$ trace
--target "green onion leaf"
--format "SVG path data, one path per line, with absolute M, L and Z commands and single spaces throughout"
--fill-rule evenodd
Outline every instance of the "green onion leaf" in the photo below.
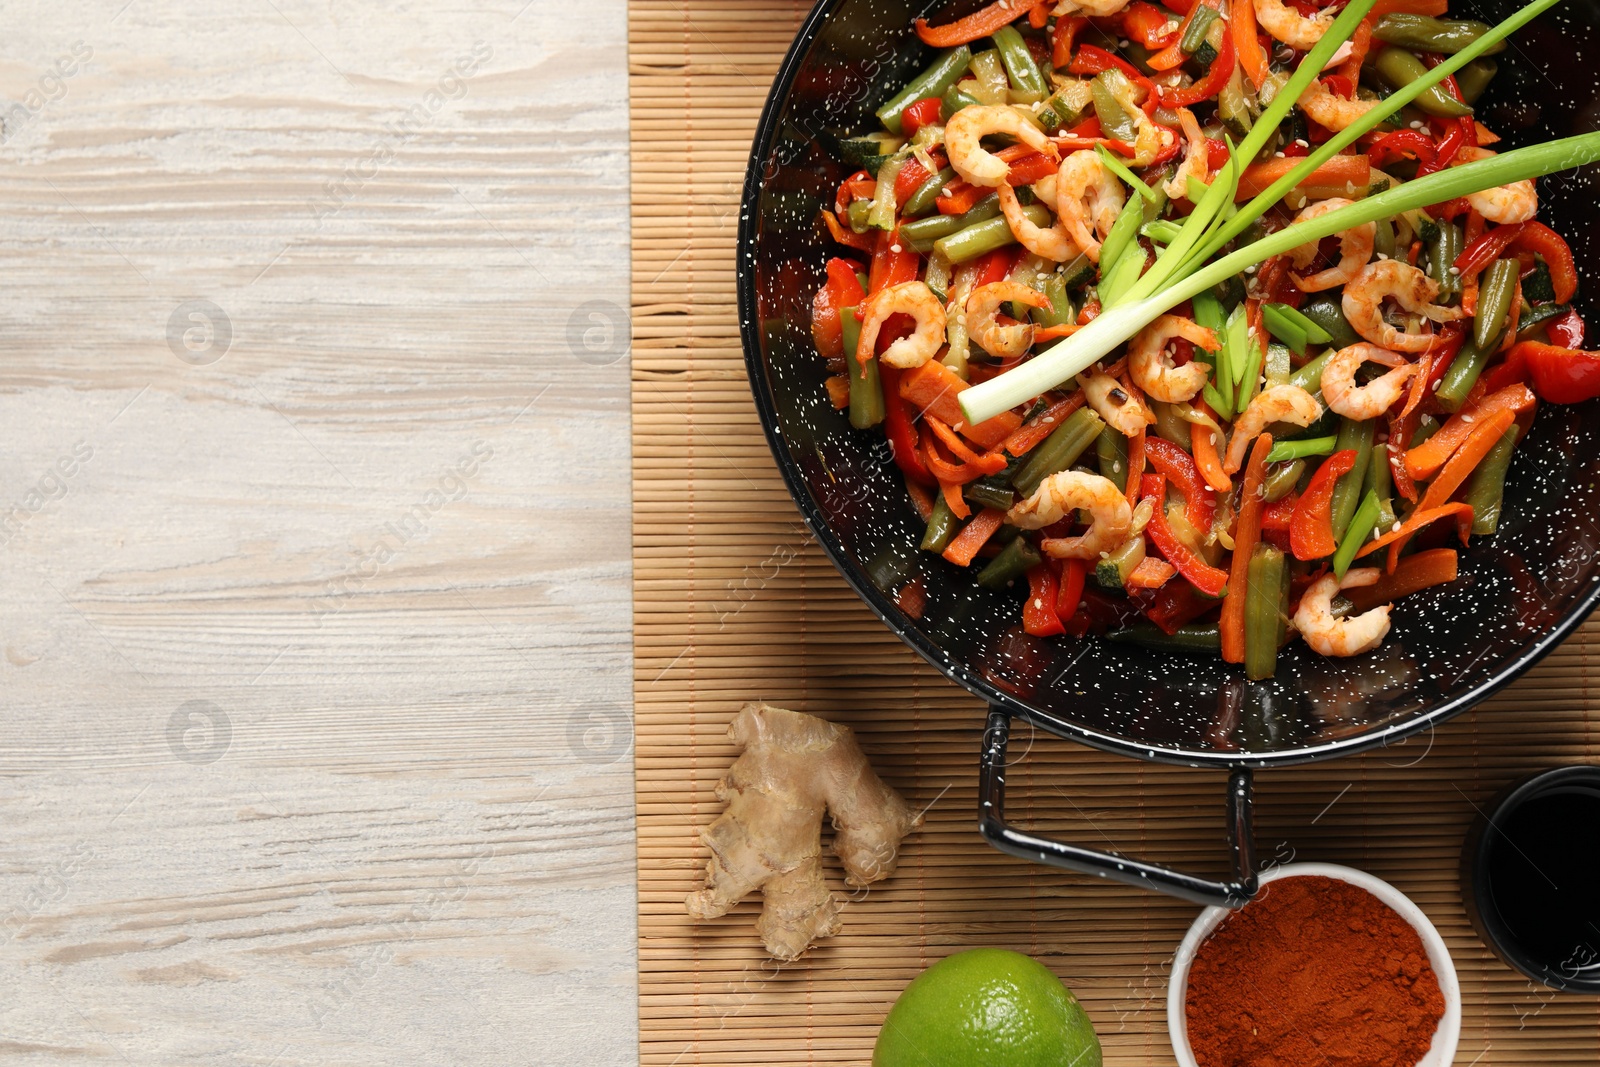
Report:
M 1157 192 L 1138 177 L 1119 159 L 1102 144 L 1096 144 L 1095 150 L 1105 166 L 1120 178 L 1132 189 L 1136 191 L 1147 200 L 1154 202 L 1159 198 Z

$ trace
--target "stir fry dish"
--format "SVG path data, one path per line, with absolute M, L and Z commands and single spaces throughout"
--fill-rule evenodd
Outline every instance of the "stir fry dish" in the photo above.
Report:
M 1449 18 L 1444 0 L 1164 0 L 1001 0 L 949 24 L 914 24 L 934 60 L 875 111 L 881 126 L 836 136 L 838 158 L 851 173 L 820 220 L 836 247 L 813 305 L 813 340 L 831 370 L 829 397 L 856 428 L 881 430 L 927 527 L 920 545 L 994 589 L 1026 588 L 1021 625 L 1034 636 L 1098 634 L 1160 648 L 1218 653 L 1257 680 L 1273 676 L 1280 650 L 1296 633 L 1321 656 L 1359 656 L 1385 640 L 1394 600 L 1457 577 L 1456 541 L 1496 532 L 1507 469 L 1541 402 L 1569 404 L 1600 396 L 1600 353 L 1584 351 L 1573 254 L 1559 233 L 1537 219 L 1539 177 L 1600 158 L 1600 133 L 1507 151 L 1473 112 L 1510 34 L 1559 0 L 1539 0 L 1499 26 Z

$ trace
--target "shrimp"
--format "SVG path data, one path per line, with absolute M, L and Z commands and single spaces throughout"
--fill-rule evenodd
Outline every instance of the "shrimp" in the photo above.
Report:
M 1342 232 L 1339 236 L 1341 258 L 1338 265 L 1311 275 L 1290 274 L 1296 285 L 1305 292 L 1318 292 L 1346 284 L 1355 277 L 1372 257 L 1374 251 L 1376 228 L 1374 223 L 1369 222 Z M 1342 198 L 1330 198 L 1310 205 L 1299 212 L 1294 221 L 1300 222 L 1315 218 L 1330 211 L 1350 205 L 1352 201 Z M 1291 262 L 1302 271 L 1313 263 L 1318 253 L 1318 242 L 1308 242 L 1289 253 Z
M 923 365 L 935 356 L 945 339 L 947 320 L 944 307 L 928 286 L 920 281 L 908 281 L 880 290 L 863 305 L 862 325 L 855 358 L 864 362 L 873 355 L 882 325 L 894 314 L 905 314 L 915 318 L 916 324 L 913 334 L 893 342 L 878 356 L 882 362 L 897 368 L 912 369 Z
M 1342 585 L 1337 576 L 1330 573 L 1311 585 L 1302 596 L 1293 619 L 1294 626 L 1313 650 L 1326 657 L 1348 657 L 1371 651 L 1379 646 L 1389 631 L 1392 605 L 1382 605 L 1355 617 L 1335 618 L 1331 613 L 1331 600 Z M 1378 578 L 1377 568 L 1356 568 L 1347 572 L 1342 588 L 1373 584 Z
M 1182 163 L 1176 170 L 1172 179 L 1162 187 L 1170 199 L 1186 198 L 1188 194 L 1188 179 L 1193 178 L 1200 183 L 1208 183 L 1210 178 L 1209 149 L 1203 132 L 1191 111 L 1186 108 L 1179 108 L 1178 113 L 1187 142 L 1187 149 Z
M 1055 203 L 1060 222 L 1091 261 L 1098 263 L 1101 245 L 1124 207 L 1125 195 L 1122 185 L 1093 150 L 1079 150 L 1062 161 L 1054 181 Z
M 1355 421 L 1372 420 L 1387 411 L 1403 394 L 1408 381 L 1418 368 L 1396 353 L 1372 344 L 1359 343 L 1340 350 L 1327 361 L 1321 374 L 1320 387 L 1324 400 L 1333 411 Z M 1355 385 L 1355 375 L 1360 366 L 1368 360 L 1394 369 L 1364 386 Z
M 1031 346 L 1035 327 L 1030 323 L 1001 326 L 996 321 L 1001 305 L 1007 302 L 1015 302 L 1038 308 L 1049 306 L 1049 300 L 1041 293 L 1021 283 L 1010 281 L 999 281 L 980 286 L 973 290 L 965 304 L 966 325 L 969 336 L 991 355 L 1002 358 L 1019 356 Z
M 1248 447 L 1270 424 L 1281 422 L 1287 422 L 1300 427 L 1308 426 L 1322 416 L 1321 406 L 1312 395 L 1300 387 L 1286 384 L 1270 388 L 1257 395 L 1234 421 L 1224 464 L 1224 471 L 1230 475 L 1238 472 L 1244 464 Z
M 1274 38 L 1300 52 L 1308 52 L 1318 43 L 1334 20 L 1335 12 L 1326 9 L 1315 16 L 1307 16 L 1287 6 L 1280 0 L 1253 0 L 1257 24 Z
M 1182 367 L 1176 367 L 1165 351 L 1170 341 L 1181 337 L 1209 351 L 1216 351 L 1222 346 L 1214 333 L 1188 319 L 1172 315 L 1163 315 L 1136 336 L 1129 350 L 1129 370 L 1135 383 L 1157 401 L 1177 403 L 1189 400 L 1203 389 L 1208 379 L 1209 369 L 1204 363 L 1192 362 Z
M 1381 102 L 1356 99 L 1346 99 L 1331 92 L 1319 81 L 1313 80 L 1297 102 L 1297 106 L 1313 121 L 1335 132 L 1342 131 L 1356 122 Z
M 1484 218 L 1498 224 L 1511 224 L 1529 221 L 1535 217 L 1538 204 L 1535 182 L 1529 179 L 1468 194 L 1467 200 Z M 1494 151 L 1468 145 L 1460 150 L 1451 166 L 1496 156 Z
M 1050 227 L 1041 227 L 1033 223 L 1024 212 L 1015 191 L 1009 184 L 1002 182 L 997 189 L 1002 211 L 1014 237 L 1028 251 L 1045 259 L 1057 262 L 1066 262 L 1077 257 L 1079 249 L 1068 232 L 1059 221 Z
M 1091 518 L 1090 527 L 1081 536 L 1068 538 L 1045 538 L 1041 546 L 1044 552 L 1054 558 L 1094 559 L 1123 543 L 1128 537 L 1132 521 L 1132 510 L 1122 490 L 1104 476 L 1069 470 L 1047 476 L 1029 498 L 1011 508 L 1006 521 L 1023 529 L 1042 529 L 1063 519 L 1079 508 L 1087 510 Z
M 1058 154 L 1055 146 L 1043 132 L 1025 119 L 1021 113 L 1011 107 L 975 105 L 964 108 L 951 117 L 945 128 L 945 143 L 950 166 L 964 179 L 975 186 L 998 187 L 1005 185 L 1009 169 L 1008 164 L 981 146 L 981 138 L 991 135 L 1008 135 L 1053 158 Z
M 1351 327 L 1365 339 L 1380 347 L 1395 351 L 1417 353 L 1426 350 L 1432 341 L 1432 334 L 1401 331 L 1386 321 L 1383 314 L 1385 299 L 1392 299 L 1407 311 L 1441 323 L 1460 319 L 1462 310 L 1431 304 L 1439 291 L 1439 285 L 1418 268 L 1397 260 L 1380 260 L 1369 264 L 1345 287 L 1342 298 L 1342 310 Z
M 1144 430 L 1155 418 L 1140 398 L 1130 395 L 1114 377 L 1096 369 L 1080 379 L 1088 405 L 1112 427 L 1125 436 L 1131 436 Z

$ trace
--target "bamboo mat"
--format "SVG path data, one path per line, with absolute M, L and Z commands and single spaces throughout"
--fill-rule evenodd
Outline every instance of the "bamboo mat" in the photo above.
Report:
M 770 459 L 746 384 L 736 326 L 733 255 L 741 178 L 754 127 L 773 74 L 807 8 L 797 0 L 633 0 L 629 22 L 632 140 L 634 547 L 641 1056 L 643 1065 L 865 1063 L 893 998 L 923 967 L 964 946 L 1001 945 L 1039 956 L 1084 1000 L 1112 1065 L 1172 1064 L 1164 1013 L 1168 959 L 1197 910 L 1187 904 L 1014 860 L 991 851 L 976 835 L 976 758 L 985 709 L 896 641 L 850 591 L 806 533 Z M 1460 972 L 1466 1018 L 1458 1065 L 1600 1063 L 1600 1012 L 1593 998 L 1558 997 L 1500 964 L 1476 939 L 1462 909 L 1455 871 L 1461 839 L 1477 807 L 1515 776 L 1562 762 L 1600 762 L 1600 702 L 1589 663 L 1600 633 L 1592 622 L 1510 691 L 1437 731 L 1385 752 L 1257 775 L 1257 842 L 1262 859 L 1345 862 L 1389 880 L 1419 903 L 1446 936 Z M 752 928 L 759 904 L 748 901 L 722 920 L 696 926 L 685 915 L 683 897 L 698 886 L 706 855 L 696 835 L 720 810 L 712 789 L 735 755 L 724 733 L 732 714 L 748 699 L 769 701 L 852 725 L 881 774 L 928 814 L 893 878 L 849 899 L 842 932 L 791 965 L 767 960 Z M 1223 873 L 1222 775 L 1139 763 L 1043 737 L 1015 734 L 1008 812 L 1018 823 L 1208 873 Z M 842 876 L 830 855 L 829 878 L 843 896 Z

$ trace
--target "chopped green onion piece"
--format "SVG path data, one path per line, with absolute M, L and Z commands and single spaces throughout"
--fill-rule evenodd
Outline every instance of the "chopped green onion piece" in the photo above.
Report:
M 1310 344 L 1323 345 L 1331 343 L 1333 339 L 1331 335 L 1325 328 L 1290 305 L 1274 303 L 1267 306 L 1278 310 L 1279 314 L 1296 324 L 1305 334 Z
M 1263 323 L 1271 334 L 1300 356 L 1305 354 L 1308 338 L 1307 334 L 1301 326 L 1282 312 L 1286 305 L 1268 303 L 1262 305 Z
M 1095 150 L 1105 166 L 1120 178 L 1132 189 L 1136 191 L 1147 200 L 1154 201 L 1158 196 L 1157 192 L 1138 177 L 1119 159 L 1102 144 L 1096 144 Z
M 1099 292 L 1103 307 L 1111 307 L 1121 302 L 1125 295 L 1138 281 L 1148 262 L 1148 257 L 1142 246 L 1131 244 L 1125 253 L 1119 256 L 1111 271 L 1101 280 Z
M 1377 493 L 1369 489 L 1352 518 L 1333 558 L 1334 573 L 1342 581 L 1358 551 L 1369 539 L 1376 526 L 1380 509 Z
M 1332 435 L 1324 437 L 1307 438 L 1274 443 L 1266 458 L 1267 463 L 1275 463 L 1331 454 L 1334 450 L 1337 440 L 1337 436 Z
M 1143 225 L 1140 230 L 1141 235 L 1145 236 L 1155 243 L 1167 245 L 1180 234 L 1181 228 L 1178 223 L 1167 219 L 1157 219 Z
M 1243 385 L 1248 369 L 1254 362 L 1250 348 L 1249 325 L 1244 303 L 1234 308 L 1227 321 L 1227 334 L 1225 343 L 1233 380 L 1236 386 Z
M 1224 399 L 1213 385 L 1207 384 L 1202 391 L 1202 396 L 1219 418 L 1226 420 L 1231 419 L 1232 415 L 1231 405 Z
M 1107 277 L 1124 251 L 1133 243 L 1139 228 L 1143 223 L 1142 208 L 1138 200 L 1130 200 L 1121 211 L 1101 246 L 1099 265 L 1101 278 Z

